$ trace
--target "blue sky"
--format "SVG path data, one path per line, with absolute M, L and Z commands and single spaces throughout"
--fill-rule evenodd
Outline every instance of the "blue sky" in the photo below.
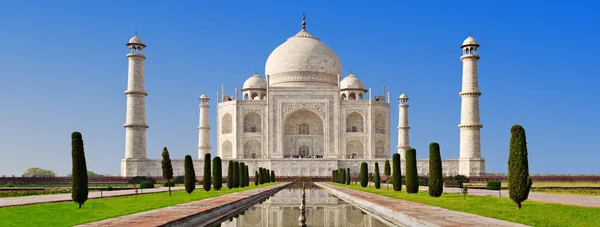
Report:
M 256 70 L 264 76 L 264 64 L 271 51 L 301 29 L 301 12 L 307 12 L 307 29 L 336 51 L 342 62 L 344 76 L 350 73 L 350 68 L 377 95 L 382 93 L 382 84 L 386 84 L 394 100 L 404 91 L 410 98 L 411 145 L 417 149 L 418 158 L 427 158 L 429 142 L 440 142 L 443 158 L 458 158 L 461 78 L 460 45 L 470 32 L 480 44 L 479 83 L 481 92 L 482 155 L 486 160 L 487 173 L 506 172 L 511 125 L 520 123 L 527 131 L 530 173 L 600 173 L 597 162 L 600 157 L 596 142 L 600 136 L 600 104 L 597 89 L 600 83 L 598 65 L 600 18 L 598 3 L 571 1 L 567 2 L 477 1 L 467 4 L 463 1 L 445 1 L 421 3 L 399 1 L 379 2 L 375 4 L 325 1 L 248 1 L 220 4 L 193 2 L 166 3 L 157 1 L 47 2 L 14 1 L 4 2 L 0 10 L 0 150 L 0 175 L 19 175 L 29 167 L 49 168 L 62 175 L 71 172 L 70 135 L 75 130 L 83 133 L 88 169 L 101 173 L 118 174 L 124 153 L 124 134 L 127 76 L 126 43 L 136 30 L 147 45 L 146 74 L 148 138 L 148 158 L 159 158 L 162 147 L 167 146 L 173 158 L 183 158 L 186 154 L 197 155 L 198 96 L 206 92 L 212 99 L 211 124 L 216 127 L 214 98 L 223 83 L 229 96 Z M 391 147 L 397 144 L 397 101 L 393 101 Z M 214 155 L 216 146 L 214 129 L 211 133 Z

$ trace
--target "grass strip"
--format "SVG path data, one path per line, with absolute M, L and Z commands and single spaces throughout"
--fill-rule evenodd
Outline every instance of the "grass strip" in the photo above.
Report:
M 393 191 L 392 189 L 386 190 L 384 186 L 380 189 L 376 189 L 373 185 L 363 188 L 358 185 L 346 185 L 329 183 L 336 186 L 367 192 L 402 200 L 420 203 L 473 214 L 534 226 L 597 226 L 600 219 L 600 208 L 585 207 L 559 204 L 530 201 L 524 201 L 521 209 L 517 210 L 513 202 L 507 198 L 501 198 L 489 196 L 483 196 L 467 195 L 466 200 L 462 194 L 445 193 L 440 197 L 436 198 L 428 195 L 427 191 L 420 191 L 416 194 L 408 194 L 405 189 L 399 192 Z
M 78 209 L 77 203 L 69 202 L 48 203 L 0 208 L 0 226 L 70 226 L 97 221 L 120 216 L 181 204 L 238 192 L 275 185 L 279 183 L 268 183 L 256 186 L 252 185 L 248 187 L 228 189 L 227 187 L 223 187 L 219 191 L 211 190 L 208 193 L 201 188 L 197 188 L 193 193 L 187 194 L 185 190 L 177 191 L 173 191 L 172 196 L 166 192 L 117 197 L 113 197 L 93 199 L 87 201 L 82 209 Z

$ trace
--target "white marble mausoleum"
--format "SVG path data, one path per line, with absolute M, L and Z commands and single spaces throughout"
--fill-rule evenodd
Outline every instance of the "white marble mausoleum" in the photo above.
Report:
M 198 151 L 198 159 L 194 161 L 197 176 L 201 175 L 204 155 L 209 152 L 222 158 L 223 176 L 227 175 L 228 160 L 245 162 L 252 176 L 258 167 L 264 167 L 275 171 L 277 176 L 330 176 L 332 171 L 339 168 L 350 168 L 357 177 L 360 162 L 368 162 L 371 172 L 378 161 L 382 172 L 385 159 L 390 158 L 390 92 L 378 95 L 373 94 L 356 75 L 342 76 L 342 65 L 337 53 L 306 30 L 306 23 L 303 19 L 301 30 L 274 49 L 266 61 L 265 76 L 254 74 L 245 81 L 241 89 L 236 88 L 229 94 L 223 86 L 215 98 L 217 125 L 213 128 L 209 125 L 210 99 L 205 93 L 200 98 L 200 108 Z M 136 35 L 128 42 L 129 75 L 127 95 L 126 142 L 126 156 L 122 161 L 121 176 L 161 176 L 161 160 L 148 159 L 146 155 L 146 143 L 145 98 L 148 94 L 144 88 L 144 42 Z M 463 90 L 460 94 L 463 100 L 460 129 L 461 135 L 460 159 L 443 160 L 444 175 L 479 175 L 484 173 L 485 161 L 480 157 L 479 131 L 482 126 L 479 122 L 479 94 L 477 76 L 478 45 L 470 35 L 461 46 L 463 53 Z M 397 150 L 400 154 L 404 165 L 405 151 L 409 148 L 408 97 L 403 93 L 398 99 L 399 117 Z M 428 160 L 418 160 L 418 173 L 425 176 L 428 171 Z M 183 173 L 183 160 L 172 159 L 175 173 Z M 210 135 L 216 135 L 217 147 L 210 147 Z

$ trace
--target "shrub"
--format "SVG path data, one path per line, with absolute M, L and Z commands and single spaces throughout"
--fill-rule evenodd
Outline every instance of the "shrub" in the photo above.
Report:
M 217 157 L 213 158 L 213 166 L 212 164 L 213 170 L 212 172 L 213 176 L 213 188 L 218 191 L 219 190 L 222 188 L 223 177 L 222 176 L 222 162 L 220 157 L 219 156 L 215 156 Z
M 140 184 L 140 189 L 153 188 L 154 188 L 154 183 L 152 181 L 146 180 L 147 181 L 142 181 Z
M 80 209 L 87 200 L 89 191 L 88 188 L 88 179 L 86 162 L 85 158 L 84 145 L 82 138 L 81 132 L 73 132 L 71 136 L 72 138 L 72 188 L 71 192 L 72 200 L 78 203 Z
M 231 174 L 233 178 L 233 187 L 235 188 L 239 188 L 239 178 L 240 180 L 239 173 L 239 162 L 235 161 L 233 163 L 233 173 Z
M 462 188 L 463 184 L 461 181 L 456 181 L 458 180 L 449 179 L 451 180 L 446 180 L 444 183 L 444 187 L 451 188 Z
M 419 187 L 417 170 L 416 161 L 416 150 L 413 148 L 409 148 L 406 152 L 406 185 L 407 193 L 418 193 L 418 187 Z
M 239 180 L 239 186 L 242 188 L 246 187 L 245 186 L 245 163 L 243 162 L 239 162 L 239 174 L 238 172 Z
M 233 177 L 233 166 L 234 164 L 232 160 L 230 160 L 228 164 L 228 171 L 227 182 L 227 186 L 229 189 L 233 188 Z
M 491 190 L 501 190 L 501 181 L 488 181 L 487 184 L 486 189 Z
M 337 183 L 338 181 L 337 174 L 338 176 L 338 170 L 333 170 L 333 177 L 332 182 L 333 182 Z
M 172 181 L 166 181 L 162 183 L 162 186 L 167 187 L 174 187 L 175 185 L 176 184 Z
M 246 186 L 249 186 L 250 185 L 249 180 L 250 179 L 249 176 L 249 167 L 247 166 L 245 166 L 245 178 Z
M 184 159 L 184 183 L 186 191 L 188 194 L 192 193 L 195 189 L 196 177 L 192 159 L 190 155 L 186 155 Z
M 128 180 L 128 183 L 131 184 L 139 184 L 143 181 L 150 181 L 156 184 L 156 180 L 155 179 L 151 177 L 141 176 L 137 176 Z
M 273 170 L 271 170 L 271 177 L 270 178 L 271 182 L 275 182 L 276 180 L 275 174 Z
M 332 170 L 331 181 L 334 182 L 336 181 L 336 173 L 335 175 L 336 170 Z
M 184 176 L 178 176 L 174 178 L 174 183 L 177 184 L 184 184 Z
M 258 186 L 259 182 L 259 175 L 258 171 L 255 171 L 254 180 L 254 185 L 257 186 Z
M 517 206 L 517 210 L 521 208 L 521 203 L 527 199 L 531 188 L 532 182 L 530 175 L 529 177 L 528 158 L 526 136 L 524 128 L 518 124 L 511 127 L 510 151 L 508 163 L 508 182 L 509 196 Z
M 367 187 L 368 183 L 368 175 L 367 177 L 368 171 L 368 166 L 366 162 L 362 162 L 361 164 L 360 171 L 359 176 L 360 174 L 360 179 L 361 187 Z
M 14 185 L 9 183 L 8 183 L 3 186 L 5 187 L 14 187 Z
M 442 160 L 440 154 L 440 147 L 438 143 L 432 142 L 429 147 L 429 170 L 428 189 L 429 195 L 435 197 L 439 197 L 442 195 L 443 189 Z
M 347 168 L 347 172 L 346 183 L 348 185 L 350 185 L 351 179 L 351 177 L 350 168 Z
M 394 191 L 401 191 L 402 187 L 401 165 L 400 154 L 396 153 L 394 154 L 393 155 L 393 161 L 392 166 L 393 164 L 392 181 Z
M 112 191 L 113 189 L 113 187 L 111 186 L 109 186 L 105 189 L 108 191 Z
M 375 164 L 375 174 L 374 178 L 375 188 L 378 189 L 381 187 L 380 181 L 379 166 L 377 162 Z

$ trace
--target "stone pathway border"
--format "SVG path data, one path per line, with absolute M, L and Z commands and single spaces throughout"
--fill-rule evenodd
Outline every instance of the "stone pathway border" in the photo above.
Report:
M 204 226 L 233 213 L 241 211 L 246 208 L 275 193 L 289 185 L 291 183 L 283 183 L 276 185 L 244 191 L 220 196 L 188 203 L 171 206 L 124 216 L 118 217 L 96 222 L 80 225 L 80 227 L 113 227 L 132 226 L 139 227 L 162 226 Z M 198 194 L 203 192 L 194 192 Z
M 520 224 L 481 216 L 442 208 L 423 204 L 396 199 L 380 195 L 340 187 L 325 183 L 314 183 L 323 188 L 342 200 L 359 207 L 383 218 L 399 226 L 527 226 Z
M 552 203 L 557 203 L 566 205 L 570 205 L 592 207 L 600 207 L 600 196 L 582 196 L 574 195 L 558 194 L 554 194 L 535 192 L 530 192 L 528 198 L 529 201 L 547 202 Z M 468 188 L 468 195 L 489 196 L 500 197 L 498 191 L 493 190 L 477 189 L 472 189 Z M 447 193 L 462 193 L 460 188 L 444 188 L 443 191 Z M 501 190 L 501 198 L 509 198 L 508 190 Z M 422 190 L 428 190 L 428 187 L 424 186 L 420 186 L 419 189 Z
M 22 196 L 16 197 L 12 197 L 0 198 L 0 207 L 5 207 L 23 205 L 27 205 L 43 203 L 73 201 L 70 193 L 64 193 L 66 194 L 42 195 Z M 98 191 L 89 192 L 88 197 L 90 199 L 97 198 L 114 197 L 132 195 L 136 194 L 134 189 L 132 190 L 126 190 L 104 191 L 102 193 Z M 158 187 L 160 188 L 148 189 L 144 189 L 143 194 L 163 192 L 168 192 L 168 187 Z M 171 190 L 173 191 L 180 190 L 184 190 L 184 187 L 172 187 Z M 141 190 L 138 190 L 139 195 Z

